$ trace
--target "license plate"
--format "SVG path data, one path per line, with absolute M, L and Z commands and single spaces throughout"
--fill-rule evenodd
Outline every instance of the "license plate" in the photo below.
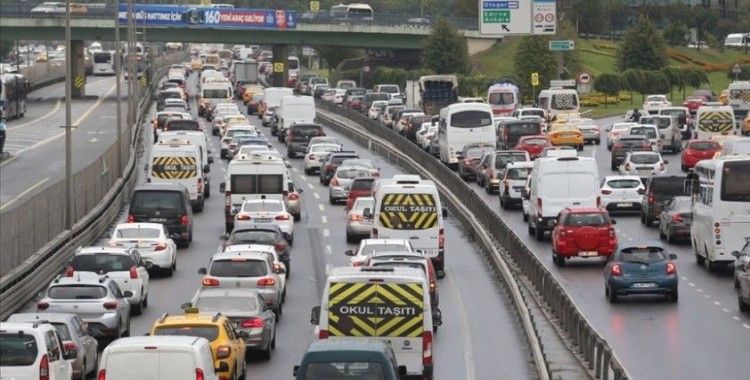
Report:
M 271 221 L 271 219 L 269 218 L 257 218 L 254 220 L 258 223 L 270 223 Z
M 640 175 L 647 175 L 651 174 L 651 170 L 639 170 L 638 173 Z
M 150 221 L 153 222 L 162 223 L 167 221 L 167 219 L 165 218 L 151 218 Z
M 580 251 L 578 254 L 578 256 L 585 257 L 589 257 L 598 256 L 598 252 L 596 251 Z
M 616 203 L 617 207 L 621 207 L 624 208 L 628 207 L 632 207 L 634 205 L 631 203 Z
M 631 286 L 634 288 L 654 288 L 658 285 L 654 283 L 635 283 Z

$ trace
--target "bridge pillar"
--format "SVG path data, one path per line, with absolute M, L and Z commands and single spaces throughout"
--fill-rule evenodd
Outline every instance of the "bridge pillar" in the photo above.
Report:
M 271 85 L 274 87 L 285 87 L 287 83 L 288 73 L 288 45 L 277 45 L 272 45 L 272 55 L 273 53 L 271 72 Z
M 84 41 L 80 40 L 73 40 L 71 43 L 71 67 L 72 93 L 72 97 L 81 97 L 85 96 L 86 70 L 84 47 Z

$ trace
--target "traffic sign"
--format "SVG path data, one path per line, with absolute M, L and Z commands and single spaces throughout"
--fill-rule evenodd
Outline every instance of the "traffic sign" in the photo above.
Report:
M 277 62 L 273 64 L 273 71 L 276 73 L 280 73 L 284 72 L 284 63 L 280 62 Z
M 566 80 L 551 80 L 550 83 L 550 87 L 572 87 L 576 85 L 576 80 L 574 79 L 570 79 Z
M 370 71 L 370 66 L 366 65 L 362 67 L 362 71 L 365 73 L 371 72 Z
M 556 22 L 557 18 L 556 13 L 556 0 L 537 0 L 533 2 L 533 10 L 532 8 L 533 18 L 532 25 L 533 27 L 532 34 L 538 35 L 541 34 L 556 34 Z
M 742 71 L 742 70 L 739 64 L 736 63 L 733 67 L 732 69 L 732 73 L 737 75 L 741 73 Z
M 314 12 L 318 12 L 320 9 L 320 2 L 318 1 L 310 1 L 310 11 Z
M 539 84 L 539 76 L 537 72 L 533 72 L 532 74 L 531 72 L 531 82 L 532 86 L 538 86 Z
M 479 26 L 480 34 L 492 36 L 543 34 L 554 34 L 556 27 L 556 5 L 555 0 L 478 0 L 479 20 Z
M 581 72 L 577 77 L 578 81 L 578 83 L 583 84 L 588 84 L 591 80 L 591 75 L 585 72 Z
M 549 50 L 552 51 L 565 51 L 574 50 L 575 44 L 576 43 L 572 40 L 553 40 L 549 41 Z

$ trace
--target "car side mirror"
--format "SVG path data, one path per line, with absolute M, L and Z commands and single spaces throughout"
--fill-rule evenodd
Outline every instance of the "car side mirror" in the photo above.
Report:
M 130 291 L 126 291 L 122 294 L 124 298 L 129 298 L 133 296 L 133 292 Z
M 224 182 L 220 183 L 219 188 L 220 193 L 224 193 L 226 190 L 226 184 L 227 183 Z
M 406 366 L 402 365 L 401 365 L 399 366 L 398 367 L 398 374 L 401 379 L 405 379 L 407 376 L 407 370 Z
M 214 157 L 211 155 L 209 155 L 208 158 L 208 162 L 209 164 L 213 164 L 214 162 Z
M 528 200 L 529 198 L 529 191 L 527 189 L 523 189 L 522 188 L 521 193 L 522 198 Z
M 673 254 L 669 254 L 669 259 L 672 260 L 676 260 L 678 258 L 676 254 L 672 253 Z
M 295 377 L 296 378 L 298 374 L 300 367 L 299 365 L 295 365 L 293 368 L 293 377 Z
M 669 163 L 669 161 L 667 160 L 663 160 L 663 163 L 666 165 L 670 164 Z
M 363 218 L 367 219 L 371 219 L 373 216 L 370 208 L 365 208 L 363 211 Z
M 150 261 L 146 261 L 144 264 L 144 266 L 147 270 L 151 270 L 154 266 L 152 262 Z
M 740 252 L 738 251 L 735 251 L 731 252 L 731 255 L 737 258 L 741 257 L 740 256 Z
M 228 236 L 225 234 L 221 235 L 220 235 L 218 239 L 221 241 L 226 241 L 228 240 Z
M 63 354 L 63 359 L 65 360 L 69 360 L 76 359 L 78 355 L 78 349 L 76 348 L 70 347 L 72 348 L 68 348 L 64 349 Z
M 207 274 L 207 269 L 204 267 L 200 268 L 199 268 L 197 272 L 198 274 L 205 275 Z
M 318 326 L 320 322 L 320 318 L 321 308 L 320 306 L 316 306 L 312 308 L 311 313 L 311 320 L 310 318 L 311 324 Z
M 608 132 L 609 132 L 613 129 L 612 128 L 611 126 L 607 126 L 606 128 L 605 126 L 605 131 Z
M 442 214 L 442 218 L 445 219 L 449 218 L 448 217 L 448 212 L 447 208 L 443 207 L 441 210 Z
M 348 256 L 352 257 L 356 255 L 355 254 L 353 250 L 349 249 L 350 250 L 347 250 L 343 253 L 347 256 Z
M 613 219 L 611 219 L 611 223 L 612 225 L 616 225 L 617 224 L 617 220 Z
M 210 166 L 211 165 L 207 164 L 203 166 L 203 172 L 206 173 L 210 173 Z

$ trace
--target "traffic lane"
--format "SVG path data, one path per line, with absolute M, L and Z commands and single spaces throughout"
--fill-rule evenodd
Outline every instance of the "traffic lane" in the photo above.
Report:
M 474 185 L 472 189 L 483 198 L 513 230 L 561 284 L 583 314 L 612 346 L 634 378 L 671 377 L 676 373 L 682 374 L 681 378 L 704 378 L 716 374 L 729 378 L 746 375 L 747 367 L 743 366 L 741 358 L 750 346 L 750 340 L 738 338 L 750 334 L 750 324 L 742 322 L 746 316 L 738 316 L 736 312 L 736 302 L 718 301 L 700 287 L 690 286 L 688 281 L 682 280 L 680 287 L 681 298 L 678 305 L 667 302 L 661 297 L 630 297 L 615 305 L 609 304 L 604 295 L 603 268 L 601 259 L 574 259 L 561 268 L 554 266 L 551 257 L 551 246 L 549 240 L 538 242 L 528 232 L 520 210 L 505 211 L 500 208 L 498 195 L 489 195 L 482 189 Z M 617 217 L 618 237 L 623 229 L 639 231 L 627 235 L 648 240 L 658 240 L 658 233 L 641 226 L 638 217 Z M 711 365 L 705 365 L 705 349 L 707 347 L 729 347 L 732 352 L 719 358 L 711 358 Z M 610 168 L 596 155 L 597 147 L 587 146 L 580 155 L 597 157 L 601 173 Z M 686 265 L 678 260 L 678 273 L 686 278 Z M 648 360 L 652 365 L 641 365 Z M 689 342 L 703 342 L 698 345 Z M 693 264 L 688 270 L 696 268 Z
M 65 129 L 58 127 L 64 124 L 64 112 L 60 106 L 56 114 L 35 125 L 25 126 L 16 130 L 9 130 L 7 144 L 17 144 L 22 146 L 15 155 L 1 164 L 0 177 L 0 204 L 6 204 L 28 189 L 44 181 L 43 185 L 37 187 L 35 191 L 39 191 L 48 186 L 64 178 L 65 152 L 64 139 Z M 78 125 L 72 131 L 72 160 L 74 172 L 85 167 L 95 160 L 112 145 L 116 137 L 116 102 L 106 97 L 95 101 L 91 100 L 78 102 L 72 105 L 73 125 Z M 115 87 L 110 86 L 110 95 Z M 123 104 L 123 119 L 125 109 Z M 112 162 L 110 168 L 116 163 Z

